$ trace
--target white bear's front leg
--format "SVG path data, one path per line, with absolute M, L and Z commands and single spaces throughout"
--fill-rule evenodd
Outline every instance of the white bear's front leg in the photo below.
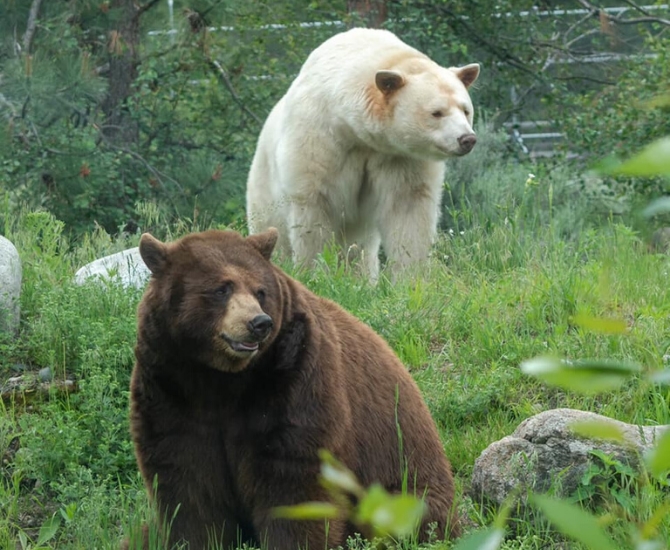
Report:
M 395 276 L 412 264 L 426 260 L 436 233 L 437 213 L 433 201 L 422 201 L 422 202 L 402 205 L 396 210 L 391 219 L 387 218 L 381 222 L 382 245 L 387 256 L 390 269 Z
M 379 250 L 381 239 L 379 233 L 375 232 L 367 235 L 365 238 L 361 239 L 361 250 L 360 257 L 371 282 L 376 283 L 379 276 Z
M 288 216 L 288 225 L 289 237 L 293 254 L 293 259 L 296 264 L 307 266 L 316 259 L 317 255 L 322 252 L 326 244 L 333 236 L 333 224 L 327 211 L 321 201 L 316 199 L 310 203 L 304 199 L 291 201 Z
M 426 260 L 436 235 L 440 209 L 444 171 L 443 163 L 400 163 L 394 165 L 384 166 L 377 173 L 376 189 L 382 198 L 378 218 L 382 246 L 388 259 L 389 266 L 394 277 L 412 264 Z

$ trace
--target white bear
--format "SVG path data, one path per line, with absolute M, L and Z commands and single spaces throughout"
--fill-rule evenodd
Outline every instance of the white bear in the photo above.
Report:
M 473 127 L 473 106 L 467 89 L 476 81 L 481 67 L 477 63 L 445 69 L 386 30 L 355 28 L 329 38 L 309 55 L 295 80 L 270 113 L 261 132 L 247 182 L 247 216 L 250 233 L 259 233 L 273 226 L 280 230 L 280 247 L 302 265 L 314 259 L 332 237 L 347 250 L 358 249 L 371 280 L 376 280 L 379 272 L 379 248 L 381 244 L 394 273 L 427 257 L 437 230 L 446 158 L 468 154 L 477 142 Z

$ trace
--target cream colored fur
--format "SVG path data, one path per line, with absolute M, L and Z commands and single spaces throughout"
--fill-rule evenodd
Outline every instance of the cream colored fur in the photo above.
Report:
M 379 271 L 378 251 L 381 244 L 394 271 L 427 257 L 438 223 L 446 158 L 467 154 L 476 140 L 472 128 L 473 107 L 467 89 L 477 78 L 480 65 L 474 64 L 459 68 L 443 68 L 387 31 L 357 28 L 333 36 L 313 51 L 283 98 L 273 108 L 261 132 L 247 182 L 247 214 L 250 233 L 257 233 L 273 226 L 280 230 L 280 247 L 299 263 L 311 262 L 333 235 L 342 247 L 358 249 L 371 279 L 376 279 Z

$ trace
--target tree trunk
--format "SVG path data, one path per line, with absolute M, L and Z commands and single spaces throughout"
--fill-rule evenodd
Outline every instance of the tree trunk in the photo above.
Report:
M 359 18 L 365 22 L 368 27 L 378 28 L 383 24 L 387 17 L 387 11 L 386 0 L 347 0 L 347 9 L 350 14 L 356 14 Z
M 138 73 L 139 57 L 139 19 L 141 12 L 137 7 L 135 0 L 113 0 L 111 7 L 118 10 L 120 16 L 118 21 L 117 28 L 110 31 L 108 46 L 109 59 L 108 88 L 107 94 L 102 103 L 102 109 L 105 115 L 105 124 L 103 128 L 103 134 L 112 144 L 131 146 L 139 141 L 139 133 L 137 124 L 129 113 L 127 103 L 133 92 L 133 85 Z

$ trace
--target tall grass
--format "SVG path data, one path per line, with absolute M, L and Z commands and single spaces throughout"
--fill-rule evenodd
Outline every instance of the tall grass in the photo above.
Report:
M 313 270 L 296 272 L 284 266 L 316 293 L 335 300 L 386 338 L 416 379 L 440 431 L 446 452 L 453 464 L 463 511 L 473 526 L 491 521 L 490 511 L 467 496 L 474 460 L 487 445 L 509 434 L 523 419 L 551 407 L 572 407 L 598 412 L 630 423 L 670 424 L 670 395 L 667 389 L 643 387 L 635 378 L 620 392 L 585 398 L 544 386 L 520 374 L 519 364 L 524 359 L 549 352 L 565 357 L 612 357 L 638 362 L 646 369 L 662 367 L 668 360 L 670 317 L 669 257 L 651 253 L 635 232 L 607 212 L 610 196 L 586 191 L 582 179 L 564 167 L 542 169 L 502 161 L 502 153 L 488 152 L 486 158 L 452 167 L 451 177 L 470 181 L 470 188 L 448 188 L 443 230 L 426 269 L 393 283 L 383 277 L 374 287 L 339 262 L 335 251 L 326 250 Z M 67 395 L 53 391 L 47 398 L 3 403 L 0 418 L 0 547 L 14 550 L 21 532 L 35 542 L 41 525 L 56 514 L 60 526 L 45 547 L 64 549 L 112 549 L 149 514 L 144 488 L 136 468 L 128 430 L 128 389 L 136 330 L 135 309 L 142 293 L 111 284 L 73 285 L 75 270 L 89 260 L 137 244 L 137 234 L 112 238 L 99 230 L 75 243 L 65 238 L 62 225 L 44 212 L 26 212 L 16 217 L 4 216 L 5 234 L 20 250 L 24 271 L 20 338 L 0 337 L 0 380 L 50 367 L 56 378 L 75 380 L 78 391 Z M 547 525 L 523 516 L 504 548 L 566 548 L 565 543 Z M 618 517 L 641 517 L 651 514 L 662 489 L 646 485 L 635 492 L 626 510 L 604 489 L 600 505 Z M 594 335 L 571 321 L 577 313 L 626 318 L 630 330 L 622 337 Z M 144 225 L 166 239 L 200 228 L 187 221 L 178 227 L 161 226 L 160 211 L 146 205 Z M 615 519 L 610 529 L 625 548 L 625 524 Z M 670 540 L 668 520 L 663 527 Z

